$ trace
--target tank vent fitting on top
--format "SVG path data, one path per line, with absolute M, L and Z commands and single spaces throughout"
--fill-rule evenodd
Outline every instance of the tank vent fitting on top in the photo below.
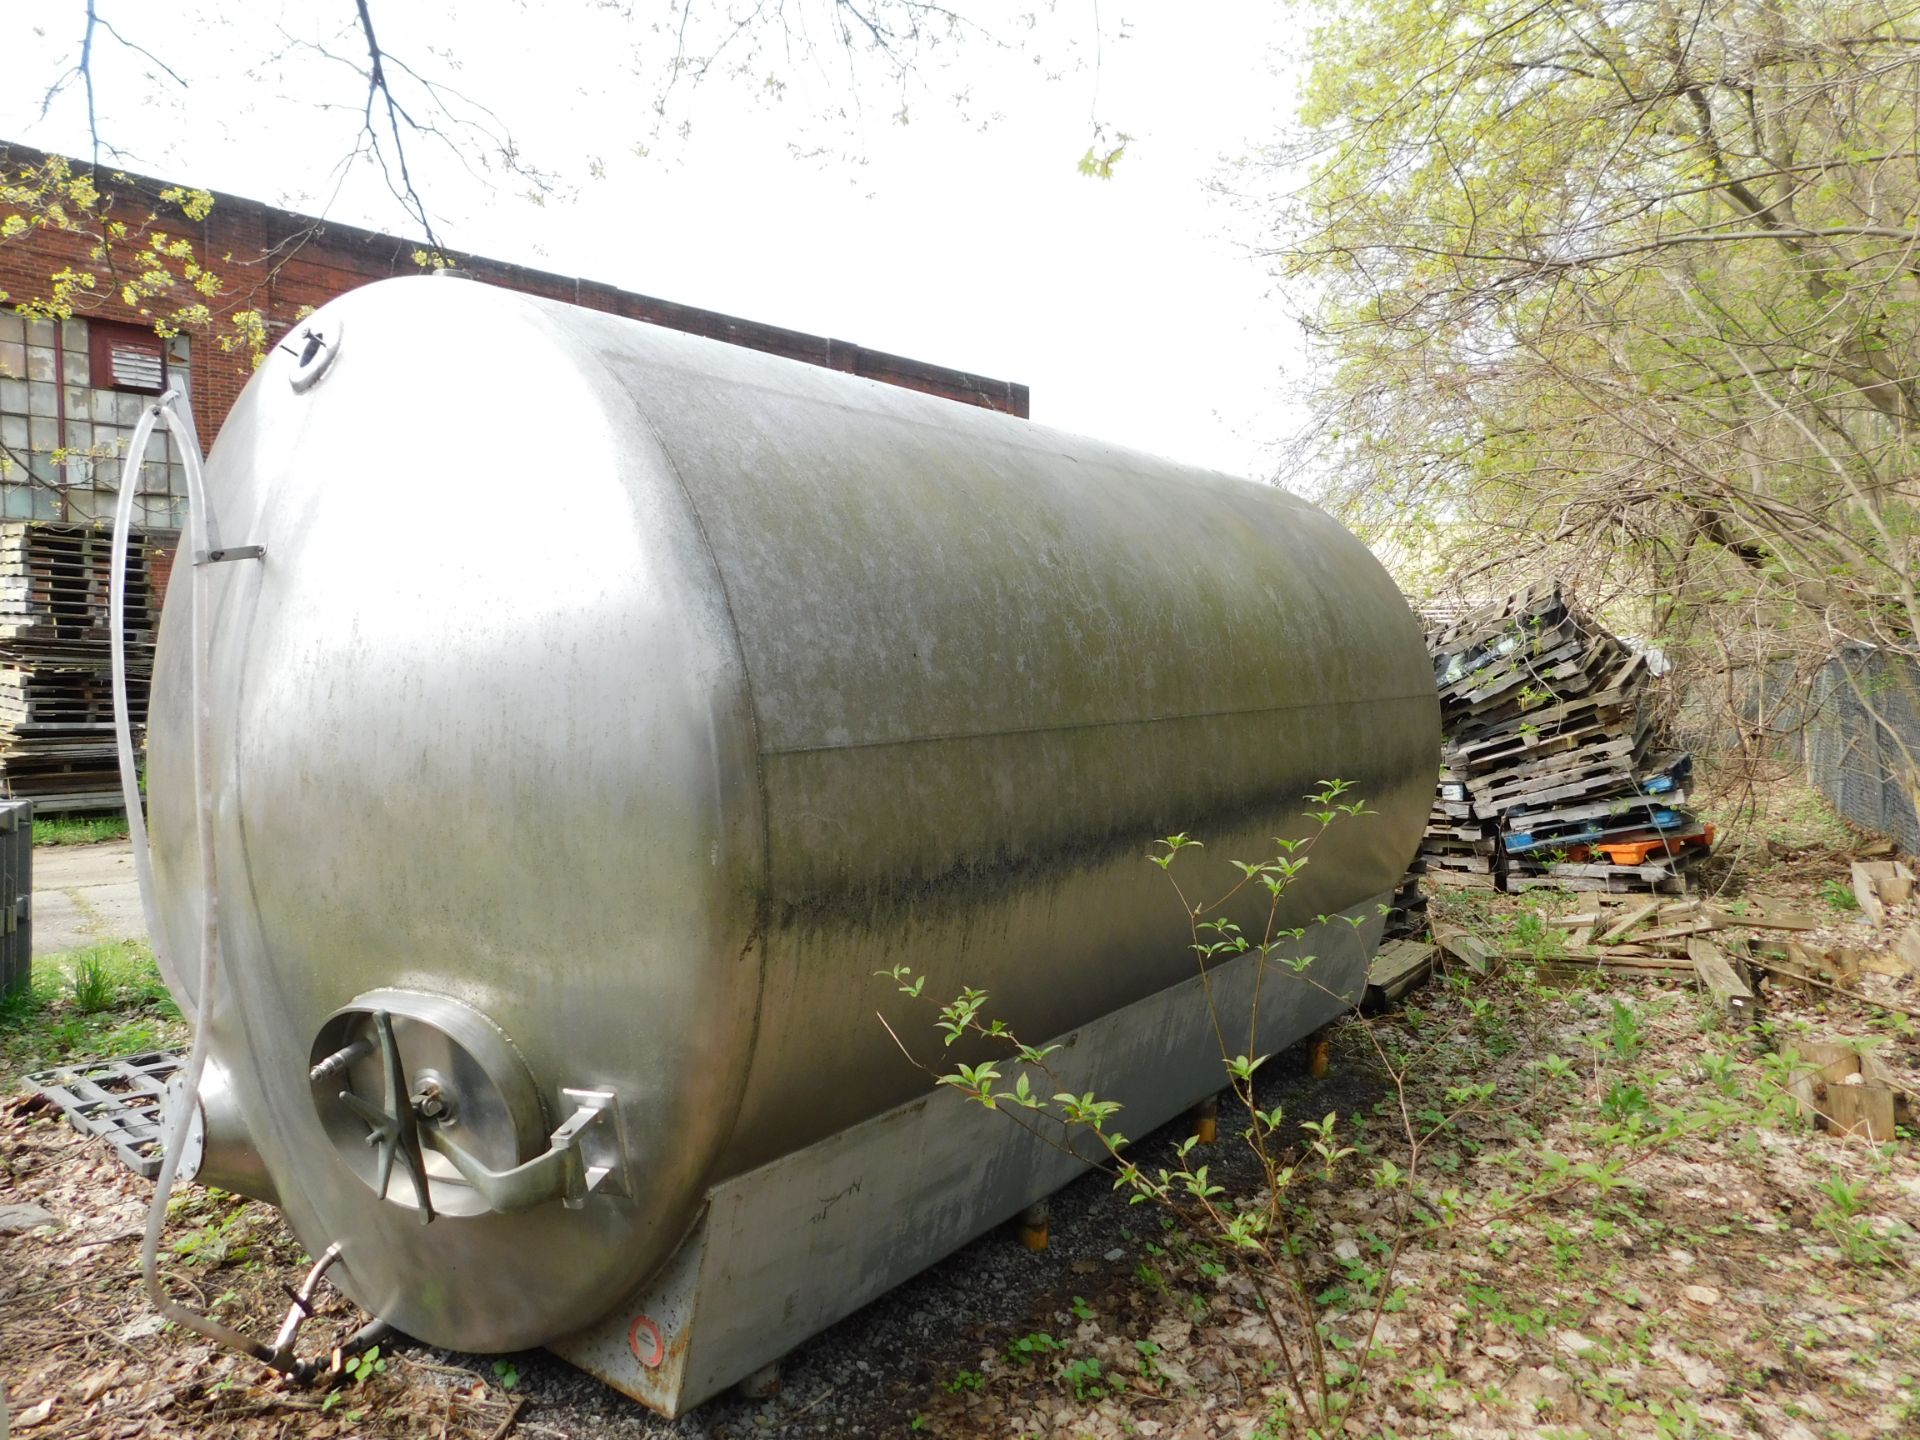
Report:
M 280 347 L 293 355 L 295 363 L 287 378 L 294 393 L 305 393 L 319 382 L 332 366 L 340 351 L 343 327 L 338 317 L 332 317 L 325 331 L 310 326 L 302 328 Z

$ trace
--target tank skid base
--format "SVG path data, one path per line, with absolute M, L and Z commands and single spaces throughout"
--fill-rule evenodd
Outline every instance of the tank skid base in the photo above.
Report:
M 1036 1137 L 1009 1138 L 1011 1120 L 943 1088 L 710 1190 L 702 1217 L 667 1265 L 632 1300 L 589 1328 L 550 1346 L 554 1353 L 669 1418 L 685 1413 L 1076 1177 L 1085 1166 Z M 1198 976 L 1058 1037 L 1051 1061 L 1065 1086 L 1122 1102 L 1118 1129 L 1141 1138 L 1221 1089 L 1221 1059 Z M 1261 993 L 1260 1053 L 1273 1053 L 1307 1036 L 1359 1001 L 1382 926 L 1384 893 L 1344 913 L 1364 922 L 1355 927 L 1336 917 L 1284 953 L 1316 955 L 1304 979 L 1283 966 L 1271 969 Z M 1244 955 L 1210 972 L 1223 1017 L 1247 1015 L 1257 960 Z M 917 1025 L 902 1030 L 910 1046 L 930 1029 Z

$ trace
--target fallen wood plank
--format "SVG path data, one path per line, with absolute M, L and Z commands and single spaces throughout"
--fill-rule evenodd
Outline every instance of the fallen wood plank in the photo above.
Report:
M 1786 942 L 1785 958 L 1788 967 L 1778 972 L 1780 977 L 1797 985 L 1801 975 L 1812 976 L 1817 972 L 1824 973 L 1823 953 L 1818 957 L 1795 939 Z M 1802 983 L 1799 989 L 1811 997 L 1814 987 Z M 1749 958 L 1754 958 L 1750 949 Z
M 1590 966 L 1598 964 L 1623 968 L 1683 972 L 1691 973 L 1691 962 L 1656 950 L 1633 947 L 1610 947 L 1565 950 L 1547 958 L 1554 960 L 1567 960 Z
M 1864 1005 L 1920 1019 L 1920 1010 L 1888 1001 L 1877 999 L 1798 970 L 1788 964 L 1762 956 L 1756 956 L 1751 963 L 1758 968 L 1796 983 L 1830 991 Z
M 1624 917 L 1597 937 L 1598 943 L 1605 944 L 1618 940 L 1634 927 L 1657 912 L 1663 902 L 1655 900 L 1630 910 Z
M 1873 1050 L 1859 1049 L 1861 1075 L 1868 1084 L 1879 1086 L 1893 1092 L 1896 1124 L 1911 1125 L 1912 1119 L 1910 1096 L 1900 1088 L 1885 1064 Z
M 1757 1021 L 1759 1013 L 1757 1000 L 1748 984 L 1736 971 L 1725 953 L 1713 942 L 1699 934 L 1688 939 L 1688 954 L 1700 984 L 1713 998 L 1729 1019 L 1741 1026 L 1750 1026 Z
M 1434 967 L 1435 946 L 1402 940 L 1388 943 L 1370 966 L 1363 1006 L 1369 1013 L 1376 1013 L 1395 1003 L 1430 978 Z
M 1867 1084 L 1863 1078 L 1856 1077 L 1827 1085 L 1819 1098 L 1829 1127 L 1839 1134 L 1862 1134 L 1876 1143 L 1884 1143 L 1895 1139 L 1895 1093 L 1885 1088 Z
M 1857 947 L 1843 944 L 1816 950 L 1791 940 L 1787 947 L 1787 960 L 1808 973 L 1835 981 L 1847 980 L 1859 975 L 1865 953 Z
M 1890 952 L 1867 952 L 1860 957 L 1859 968 L 1869 973 L 1898 979 L 1910 974 L 1910 965 L 1896 953 Z
M 1518 963 L 1532 963 L 1537 972 L 1560 976 L 1591 976 L 1598 973 L 1621 978 L 1650 978 L 1671 982 L 1676 981 L 1693 982 L 1696 978 L 1693 966 L 1686 959 L 1664 956 L 1624 957 L 1608 952 L 1556 956 L 1535 962 L 1530 955 L 1508 957 Z
M 1682 957 L 1656 955 L 1625 957 L 1609 952 L 1595 955 L 1569 957 L 1572 961 L 1615 973 L 1638 974 L 1654 974 L 1672 977 L 1690 976 L 1693 972 L 1691 964 Z
M 1789 1087 L 1800 1109 L 1827 1128 L 1841 1134 L 1861 1134 L 1878 1143 L 1895 1139 L 1895 1124 L 1904 1099 L 1893 1086 L 1885 1067 L 1854 1043 L 1844 1041 L 1801 1041 L 1791 1047 L 1800 1059 L 1817 1068 L 1796 1076 Z
M 1920 922 L 1909 925 L 1895 942 L 1893 952 L 1910 970 L 1920 970 Z
M 1855 861 L 1850 865 L 1852 888 L 1860 909 L 1872 925 L 1878 925 L 1884 920 L 1885 910 L 1877 890 L 1874 878 L 1865 862 Z
M 1853 1045 L 1843 1040 L 1803 1040 L 1792 1043 L 1789 1047 L 1804 1061 L 1816 1067 L 1815 1077 L 1824 1082 L 1837 1082 L 1850 1075 L 1859 1073 L 1859 1052 Z
M 1433 941 L 1445 955 L 1481 975 L 1489 973 L 1494 953 L 1489 945 L 1479 937 L 1459 927 L 1437 923 L 1432 926 Z
M 1703 919 L 1655 931 L 1643 932 L 1635 938 L 1638 943 L 1647 943 L 1666 940 L 1680 940 L 1722 928 L 1715 920 Z
M 1907 903 L 1912 897 L 1914 890 L 1914 874 L 1905 864 L 1895 860 L 1856 860 L 1853 864 L 1854 877 L 1857 888 L 1860 875 L 1864 873 L 1880 903 L 1886 907 Z
M 1477 873 L 1442 867 L 1434 867 L 1424 878 L 1431 889 L 1495 889 L 1495 877 L 1490 873 Z M 1427 856 L 1423 857 L 1431 862 L 1435 857 Z
M 1714 916 L 1723 928 L 1746 928 L 1803 931 L 1817 928 L 1818 922 L 1808 917 L 1790 912 L 1769 912 L 1751 907 L 1744 913 L 1737 913 L 1723 906 L 1710 906 L 1703 909 L 1703 914 Z

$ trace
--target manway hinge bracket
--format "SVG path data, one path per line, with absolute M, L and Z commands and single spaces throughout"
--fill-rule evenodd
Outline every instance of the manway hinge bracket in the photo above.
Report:
M 562 1087 L 560 1093 L 563 1103 L 574 1106 L 575 1119 L 588 1109 L 596 1112 L 595 1123 L 585 1125 L 578 1137 L 589 1192 L 630 1198 L 632 1189 L 627 1169 L 627 1148 L 620 1108 L 614 1090 Z

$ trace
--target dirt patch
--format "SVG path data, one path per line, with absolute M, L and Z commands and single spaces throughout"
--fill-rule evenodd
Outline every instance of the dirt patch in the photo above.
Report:
M 152 1187 L 45 1111 L 15 1102 L 4 1119 L 7 1203 L 38 1206 L 52 1222 L 0 1238 L 0 1379 L 6 1386 L 14 1435 L 38 1437 L 221 1437 L 391 1435 L 491 1435 L 510 1403 L 474 1374 L 434 1365 L 427 1356 L 392 1355 L 386 1369 L 329 1404 L 324 1391 L 290 1391 L 254 1362 L 198 1340 L 159 1320 L 141 1286 L 139 1253 Z M 289 1303 L 280 1287 L 308 1264 L 274 1210 L 229 1196 L 183 1186 L 170 1225 L 165 1268 L 177 1298 L 253 1333 L 270 1333 Z M 353 1307 L 325 1288 L 302 1340 L 322 1353 L 365 1320 Z
M 1378 1250 L 1395 1234 L 1391 1197 L 1357 1173 L 1318 1196 L 1313 1277 L 1329 1334 L 1360 1335 L 1376 1280 L 1392 1290 L 1354 1422 L 1402 1434 L 1715 1434 L 1790 1437 L 1908 1433 L 1920 1415 L 1920 1307 L 1913 1281 L 1920 1173 L 1908 1144 L 1880 1147 L 1809 1131 L 1760 1105 L 1771 1048 L 1761 1038 L 1729 1034 L 1693 994 L 1637 983 L 1552 991 L 1516 973 L 1471 985 L 1442 982 L 1372 1030 L 1346 1028 L 1326 1081 L 1279 1061 L 1260 1098 L 1309 1119 L 1331 1109 L 1362 1117 L 1361 1148 L 1391 1150 L 1400 1096 L 1374 1058 L 1374 1040 L 1426 1066 L 1407 1102 L 1432 1107 L 1465 1080 L 1494 1085 L 1493 1101 L 1459 1111 L 1427 1156 L 1423 1209 L 1389 1278 Z M 61 1228 L 0 1239 L 0 1353 L 20 1435 L 492 1435 L 518 1400 L 513 1433 L 561 1436 L 953 1435 L 1236 1436 L 1289 1433 L 1271 1329 L 1243 1276 L 1220 1266 L 1217 1250 L 1121 1198 L 1095 1177 L 1057 1197 L 1051 1250 L 1036 1257 L 1001 1235 L 987 1236 L 795 1352 L 772 1400 L 722 1400 L 669 1425 L 549 1356 L 453 1357 L 405 1343 L 386 1349 L 387 1371 L 338 1391 L 290 1391 L 252 1364 L 155 1325 L 137 1282 L 137 1237 L 149 1189 L 54 1119 L 16 1110 L 5 1123 L 9 1199 L 44 1204 Z M 171 1223 L 169 1268 L 189 1298 L 257 1331 L 284 1311 L 280 1286 L 307 1263 L 269 1208 L 191 1191 Z M 1785 1031 L 1867 1028 L 1900 1074 L 1920 1074 L 1920 1043 L 1860 1012 L 1791 996 L 1769 1018 Z M 1235 1154 L 1235 1117 L 1223 1113 L 1216 1174 L 1230 1187 L 1252 1184 L 1258 1169 Z M 1591 1123 L 1611 1103 L 1678 1131 L 1639 1141 Z M 302 1339 L 318 1347 L 349 1332 L 363 1317 L 334 1297 Z M 1572 1079 L 1543 1081 L 1543 1060 L 1568 1060 Z M 1694 1124 L 1705 1108 L 1731 1107 L 1726 1125 Z M 52 1402 L 38 1426 L 19 1429 L 20 1412 Z M 1565 1186 L 1538 1185 L 1542 1166 L 1562 1166 Z M 1170 1154 L 1171 1132 L 1142 1147 L 1155 1159 Z
M 1103 1334 L 1147 1340 L 1160 1319 L 1174 1262 L 1167 1231 L 1155 1215 L 1127 1205 L 1104 1177 L 1090 1176 L 1054 1196 L 1049 1250 L 1031 1254 L 1005 1230 L 984 1236 L 789 1355 L 777 1394 L 759 1402 L 724 1396 L 677 1422 L 667 1422 L 544 1351 L 501 1357 L 459 1356 L 401 1339 L 382 1348 L 389 1368 L 363 1383 L 346 1382 L 328 1411 L 325 1389 L 292 1390 L 254 1364 L 158 1323 L 139 1285 L 138 1247 L 151 1189 L 52 1114 L 14 1103 L 4 1125 L 10 1202 L 36 1202 L 59 1218 L 58 1228 L 0 1237 L 0 1372 L 17 1415 L 51 1399 L 48 1417 L 24 1436 L 156 1435 L 278 1436 L 283 1434 L 490 1437 L 516 1401 L 514 1434 L 578 1437 L 827 1435 L 880 1436 L 964 1424 L 993 1435 L 1018 1411 L 1054 1394 L 1065 1349 L 1031 1348 L 1018 1363 L 1007 1356 L 1021 1338 L 1081 1333 L 1096 1315 Z M 180 1296 L 251 1334 L 269 1333 L 287 1308 L 283 1289 L 311 1263 L 271 1207 L 183 1185 L 169 1224 L 166 1270 L 181 1281 Z M 1363 1065 L 1343 1065 L 1316 1081 L 1295 1053 L 1277 1058 L 1261 1088 L 1262 1105 L 1285 1104 L 1307 1118 L 1368 1107 L 1382 1096 L 1381 1078 Z M 318 1317 L 301 1333 L 302 1354 L 322 1354 L 365 1321 L 363 1314 L 323 1285 Z M 1220 1173 L 1228 1184 L 1250 1184 L 1259 1171 L 1240 1146 L 1220 1144 Z M 1138 1147 L 1153 1164 L 1168 1161 L 1185 1130 L 1171 1126 Z M 1227 1106 L 1218 1123 L 1227 1137 L 1245 1121 Z M 1153 1399 L 1160 1412 L 1185 1403 L 1176 1395 Z

